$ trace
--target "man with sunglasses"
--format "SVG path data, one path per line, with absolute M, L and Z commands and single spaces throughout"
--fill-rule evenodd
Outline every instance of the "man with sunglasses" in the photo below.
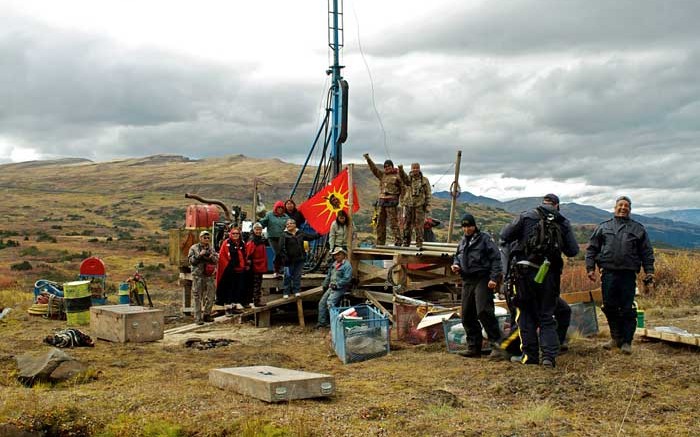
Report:
M 193 280 L 192 289 L 195 322 L 199 325 L 212 321 L 211 313 L 215 297 L 215 290 L 214 277 L 218 260 L 218 255 L 211 246 L 211 236 L 209 232 L 205 230 L 199 233 L 199 242 L 191 246 L 188 253 L 188 258 L 191 268 Z

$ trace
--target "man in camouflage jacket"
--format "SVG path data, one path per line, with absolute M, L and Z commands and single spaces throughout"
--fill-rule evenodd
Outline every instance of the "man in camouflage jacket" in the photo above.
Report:
M 405 210 L 405 220 L 403 240 L 404 246 L 408 247 L 410 245 L 413 231 L 415 231 L 416 237 L 416 246 L 422 250 L 424 231 L 425 213 L 430 211 L 431 189 L 429 180 L 422 174 L 419 163 L 412 163 L 409 175 L 406 174 L 402 166 L 399 166 L 399 174 L 406 191 L 404 204 Z
M 402 237 L 398 220 L 398 206 L 402 188 L 402 184 L 398 171 L 394 166 L 392 160 L 385 160 L 383 167 L 383 171 L 379 169 L 371 159 L 369 154 L 363 154 L 372 172 L 379 180 L 379 195 L 377 203 L 379 211 L 376 233 L 376 245 L 386 245 L 386 228 L 387 218 L 391 227 L 395 246 L 400 246 L 402 242 Z
M 211 314 L 216 292 L 215 281 L 215 272 L 219 257 L 217 252 L 210 246 L 211 236 L 209 232 L 205 230 L 199 233 L 199 242 L 191 246 L 188 253 L 188 259 L 191 266 L 192 275 L 193 279 L 192 284 L 193 306 L 195 323 L 202 324 L 208 321 L 212 321 Z

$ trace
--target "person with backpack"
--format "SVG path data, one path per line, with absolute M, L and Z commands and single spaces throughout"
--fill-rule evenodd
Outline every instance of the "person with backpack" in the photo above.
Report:
M 467 350 L 460 355 L 475 358 L 481 357 L 482 340 L 482 325 L 492 346 L 492 351 L 489 358 L 500 358 L 502 355 L 498 346 L 503 337 L 495 315 L 494 296 L 497 284 L 501 278 L 502 272 L 500 254 L 497 246 L 489 234 L 480 231 L 472 214 L 464 214 L 461 223 L 464 235 L 458 246 L 451 268 L 452 272 L 460 275 L 462 279 L 461 316 L 467 339 Z
M 595 269 L 597 264 L 601 272 L 601 283 L 603 298 L 602 310 L 606 317 L 610 328 L 611 340 L 602 346 L 606 349 L 620 348 L 623 354 L 632 354 L 631 344 L 636 328 L 637 311 L 634 301 L 637 275 L 643 266 L 645 274 L 644 283 L 651 284 L 654 279 L 654 253 L 645 227 L 640 223 L 630 218 L 631 200 L 626 196 L 621 196 L 616 201 L 613 218 L 599 224 L 591 236 L 585 258 L 587 274 L 590 280 L 595 281 L 597 277 Z
M 210 244 L 211 240 L 211 234 L 205 230 L 199 233 L 199 242 L 191 246 L 188 253 L 188 260 L 190 264 L 193 279 L 192 285 L 194 322 L 200 325 L 204 323 L 213 321 L 211 313 L 215 297 L 215 286 L 214 279 L 219 257 L 217 253 Z
M 560 345 L 557 333 L 557 322 L 554 316 L 560 292 L 560 279 L 563 268 L 562 254 L 573 258 L 578 252 L 579 248 L 569 222 L 559 211 L 559 198 L 554 194 L 548 194 L 543 197 L 542 205 L 522 213 L 501 231 L 501 244 L 514 244 L 510 257 L 514 285 L 513 304 L 517 307 L 519 315 L 517 322 L 519 327 L 523 353 L 520 362 L 524 364 L 541 364 L 546 367 L 554 368 Z

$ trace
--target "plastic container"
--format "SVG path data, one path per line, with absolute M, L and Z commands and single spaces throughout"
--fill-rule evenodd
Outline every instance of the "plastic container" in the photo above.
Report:
M 75 281 L 71 282 L 67 282 L 63 284 L 64 294 L 64 302 L 66 309 L 67 324 L 70 326 L 83 325 L 89 324 L 90 320 L 91 295 L 89 287 L 90 281 Z
M 363 361 L 387 355 L 390 349 L 389 334 L 390 336 L 389 320 L 374 307 L 362 304 L 353 306 L 361 319 L 346 319 L 339 316 L 341 312 L 346 311 L 349 307 L 331 307 L 331 338 L 334 349 L 337 355 L 344 364 Z
M 645 326 L 645 311 L 643 310 L 637 310 L 637 327 L 640 328 L 644 328 Z
M 121 282 L 119 285 L 118 296 L 118 303 L 121 304 L 129 304 L 130 302 L 129 291 L 129 284 L 125 282 Z
M 546 258 L 539 268 L 536 275 L 533 281 L 539 284 L 542 284 L 548 272 L 550 265 L 550 261 Z

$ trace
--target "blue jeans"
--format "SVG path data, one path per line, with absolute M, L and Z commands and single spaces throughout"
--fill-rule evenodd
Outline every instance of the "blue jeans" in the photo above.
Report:
M 288 295 L 300 292 L 301 284 L 301 278 L 303 271 L 304 264 L 304 260 L 300 260 L 290 265 L 285 267 L 284 272 L 283 286 L 285 295 Z
M 338 289 L 334 290 L 329 288 L 325 292 L 319 302 L 318 313 L 318 326 L 328 326 L 330 323 L 329 308 L 338 306 L 338 305 L 346 290 L 342 289 Z

